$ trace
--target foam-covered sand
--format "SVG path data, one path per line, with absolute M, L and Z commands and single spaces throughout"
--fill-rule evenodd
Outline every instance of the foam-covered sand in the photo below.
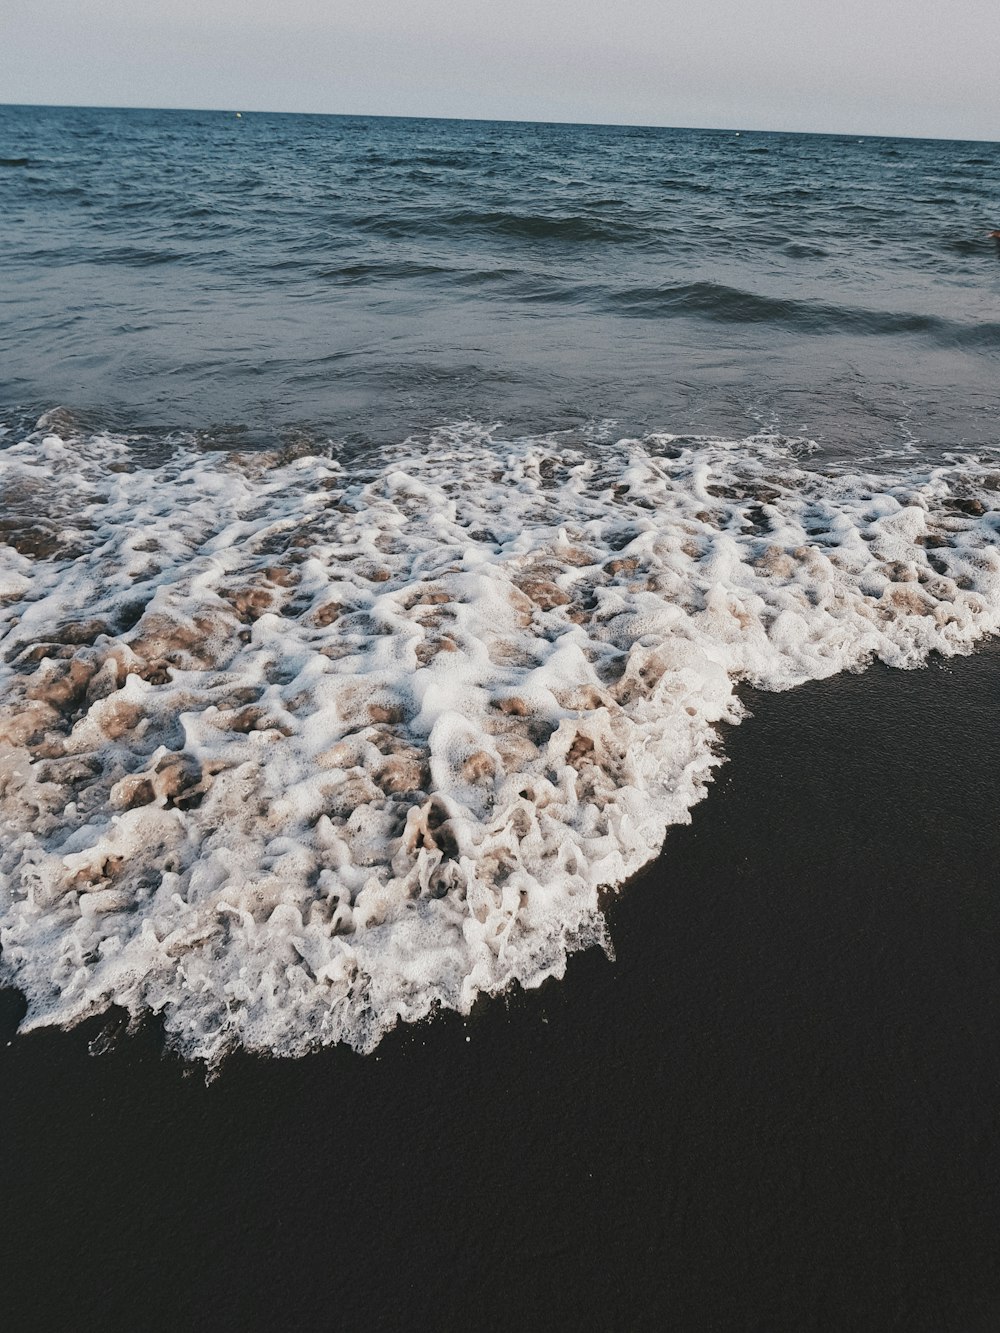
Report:
M 27 1024 L 68 1023 L 117 1003 L 137 1017 L 153 1010 L 182 1051 L 213 1062 L 235 1044 L 283 1055 L 339 1040 L 368 1051 L 398 1019 L 417 1020 L 441 1005 L 467 1011 L 478 994 L 561 974 L 569 951 L 606 939 L 597 890 L 621 882 L 657 853 L 668 826 L 685 821 L 720 759 L 716 723 L 739 720 L 738 681 L 780 690 L 879 658 L 893 666 L 917 666 L 929 652 L 960 653 L 1000 625 L 999 472 L 988 458 L 854 476 L 802 458 L 803 447 L 769 438 L 729 444 L 664 437 L 572 448 L 557 437 L 512 441 L 469 426 L 343 464 L 328 456 L 210 455 L 180 441 L 157 462 L 142 442 L 105 436 L 66 440 L 40 432 L 0 454 L 3 507 L 0 553 L 0 935 L 3 976 L 28 996 Z

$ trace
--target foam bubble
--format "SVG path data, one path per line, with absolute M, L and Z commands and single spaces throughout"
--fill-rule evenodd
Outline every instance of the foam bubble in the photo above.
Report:
M 155 1011 L 182 1052 L 213 1062 L 237 1044 L 282 1055 L 341 1040 L 368 1052 L 397 1020 L 417 1021 L 441 1005 L 467 1013 L 477 995 L 560 975 L 571 950 L 607 940 L 597 890 L 622 882 L 658 852 L 668 826 L 687 820 L 719 761 L 718 723 L 739 721 L 738 681 L 780 690 L 871 661 L 915 667 L 932 651 L 963 652 L 1000 623 L 999 474 L 976 458 L 865 476 L 805 467 L 794 446 L 766 438 L 734 444 L 658 437 L 576 448 L 555 437 L 508 441 L 469 426 L 396 447 L 349 466 L 325 456 L 208 455 L 180 446 L 154 464 L 125 438 L 34 436 L 0 454 L 7 515 L 0 554 L 0 804 L 7 835 L 0 854 L 0 937 L 4 977 L 28 997 L 26 1024 L 69 1023 L 117 1004 L 136 1017 Z

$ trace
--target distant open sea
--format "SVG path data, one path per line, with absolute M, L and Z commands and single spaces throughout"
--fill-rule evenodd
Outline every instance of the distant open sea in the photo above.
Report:
M 1 406 L 10 425 L 58 405 L 70 406 L 92 428 L 185 430 L 260 445 L 297 431 L 370 445 L 458 420 L 503 421 L 511 432 L 534 433 L 612 422 L 620 434 L 697 431 L 738 438 L 765 429 L 806 436 L 841 454 L 909 440 L 937 448 L 996 442 L 1000 261 L 986 232 L 1000 226 L 998 144 L 641 128 L 314 116 L 0 107 L 0 193 L 5 313 Z
M 1000 251 L 1000 144 L 692 130 L 255 114 L 0 107 L 0 952 L 5 1196 L 18 1241 L 3 1307 L 16 1326 L 327 1327 L 992 1330 L 1000 1300 L 996 895 L 997 652 L 975 650 L 1000 630 Z

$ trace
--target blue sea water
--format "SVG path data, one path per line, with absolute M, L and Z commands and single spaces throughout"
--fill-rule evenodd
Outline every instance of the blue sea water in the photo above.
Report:
M 190 429 L 267 444 L 280 431 L 332 433 L 342 440 L 388 440 L 457 419 L 502 420 L 516 430 L 535 432 L 614 421 L 620 434 L 669 429 L 740 436 L 762 429 L 807 436 L 847 452 L 906 441 L 942 447 L 995 440 L 1000 362 L 1000 251 L 986 233 L 1000 226 L 1000 144 L 568 125 L 164 111 L 5 107 L 0 108 L 0 264 L 4 315 L 0 332 L 0 415 L 20 424 L 59 404 L 98 427 Z

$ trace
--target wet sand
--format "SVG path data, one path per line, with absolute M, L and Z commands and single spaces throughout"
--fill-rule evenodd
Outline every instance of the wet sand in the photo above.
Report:
M 416 1329 L 927 1330 L 975 1333 L 994 1328 L 1000 1300 L 1000 829 L 998 819 L 1000 648 L 993 643 L 975 656 L 905 673 L 878 668 L 772 696 L 747 695 L 755 717 L 727 734 L 728 762 L 688 827 L 671 831 L 663 856 L 610 907 L 617 962 L 593 951 L 573 958 L 565 981 L 392 1035 L 366 1060 L 340 1049 L 285 1063 L 237 1056 L 211 1085 L 163 1052 L 155 1030 L 130 1037 L 101 1020 L 72 1031 L 13 1036 L 21 1002 L 3 994 L 0 1069 L 6 1263 L 2 1299 L 6 1327 Z

